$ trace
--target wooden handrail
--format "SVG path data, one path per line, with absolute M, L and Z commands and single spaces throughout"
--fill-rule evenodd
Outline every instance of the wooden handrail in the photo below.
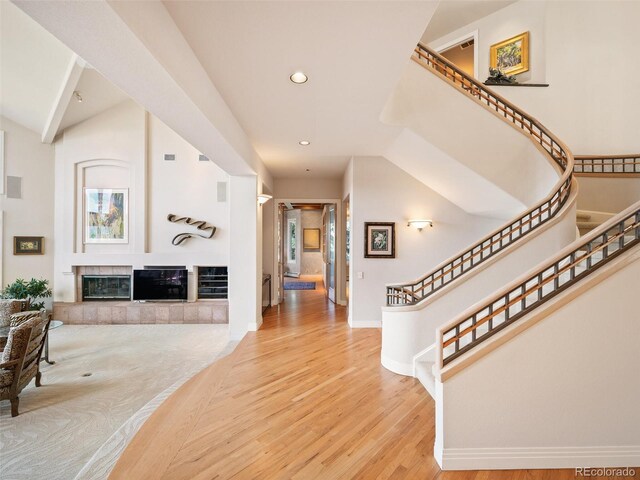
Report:
M 567 247 L 542 267 L 535 270 L 516 280 L 480 304 L 470 308 L 457 318 L 439 329 L 439 357 L 442 367 L 479 344 L 560 293 L 573 285 L 624 252 L 640 244 L 640 201 Z M 510 310 L 519 304 L 521 308 L 511 315 Z M 583 263 L 585 270 L 577 274 L 576 270 Z M 562 275 L 569 273 L 568 278 L 563 280 Z M 550 284 L 551 288 L 545 292 L 544 288 Z M 485 331 L 478 330 L 485 325 Z M 529 298 L 535 294 L 534 300 Z
M 472 246 L 462 251 L 439 265 L 430 273 L 412 282 L 387 285 L 387 306 L 404 306 L 418 303 L 525 236 L 554 217 L 563 207 L 571 192 L 574 158 L 569 149 L 540 122 L 458 68 L 447 60 L 423 45 L 417 44 L 412 60 L 447 81 L 474 100 L 519 130 L 534 142 L 548 158 L 560 168 L 562 175 L 545 198 L 512 221 L 489 234 Z
M 621 177 L 640 176 L 640 154 L 627 154 L 623 155 L 607 155 L 603 156 L 593 155 L 587 155 L 575 156 L 574 173 L 579 176 L 616 176 Z

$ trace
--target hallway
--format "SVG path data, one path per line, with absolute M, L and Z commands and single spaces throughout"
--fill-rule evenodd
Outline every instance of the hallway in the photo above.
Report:
M 326 300 L 322 288 L 309 291 L 287 291 L 285 303 L 268 311 L 262 329 L 245 337 L 232 354 L 207 368 L 184 385 L 153 414 L 127 448 L 112 472 L 112 479 L 310 479 L 390 478 L 441 479 L 541 479 L 574 478 L 573 470 L 553 471 L 441 472 L 433 457 L 434 403 L 417 380 L 393 374 L 379 365 L 380 333 L 377 329 L 349 329 L 345 309 Z

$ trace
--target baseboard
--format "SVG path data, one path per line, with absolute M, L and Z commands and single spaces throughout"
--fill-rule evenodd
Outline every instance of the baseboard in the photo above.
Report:
M 255 331 L 259 330 L 262 324 L 263 324 L 263 320 L 261 316 L 256 322 L 253 322 L 249 323 L 248 327 L 248 331 Z
M 445 448 L 438 452 L 434 452 L 435 457 L 443 470 L 473 470 L 528 469 L 577 468 L 598 467 L 596 468 L 637 467 L 640 463 L 640 445 L 636 446 L 604 447 L 542 447 L 520 448 Z
M 402 363 L 388 358 L 384 356 L 381 356 L 381 363 L 386 369 L 390 371 L 401 375 L 413 377 L 414 375 L 414 368 L 412 363 Z
M 380 320 L 376 321 L 357 321 L 349 322 L 349 325 L 353 328 L 381 328 L 382 324 L 383 323 Z

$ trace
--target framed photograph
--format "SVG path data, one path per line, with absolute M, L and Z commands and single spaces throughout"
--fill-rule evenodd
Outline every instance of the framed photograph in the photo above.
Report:
M 371 222 L 365 222 L 365 258 L 395 258 L 395 223 Z
M 128 189 L 110 189 L 84 188 L 84 244 L 99 243 L 128 243 Z
M 14 236 L 14 255 L 44 255 L 44 237 L 40 236 L 35 237 L 33 236 Z
M 529 70 L 529 32 L 525 32 L 491 46 L 490 49 L 490 66 L 499 70 L 503 73 L 509 75 L 514 75 L 525 72 Z
M 311 229 L 306 227 L 303 231 L 303 247 L 304 251 L 320 251 L 320 229 L 318 228 Z

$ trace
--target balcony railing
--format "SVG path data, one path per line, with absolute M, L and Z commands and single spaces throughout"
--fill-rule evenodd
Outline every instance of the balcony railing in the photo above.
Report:
M 622 177 L 633 176 L 640 176 L 640 154 L 634 154 L 630 155 L 591 156 L 575 156 L 574 174 L 581 176 L 618 176 Z

